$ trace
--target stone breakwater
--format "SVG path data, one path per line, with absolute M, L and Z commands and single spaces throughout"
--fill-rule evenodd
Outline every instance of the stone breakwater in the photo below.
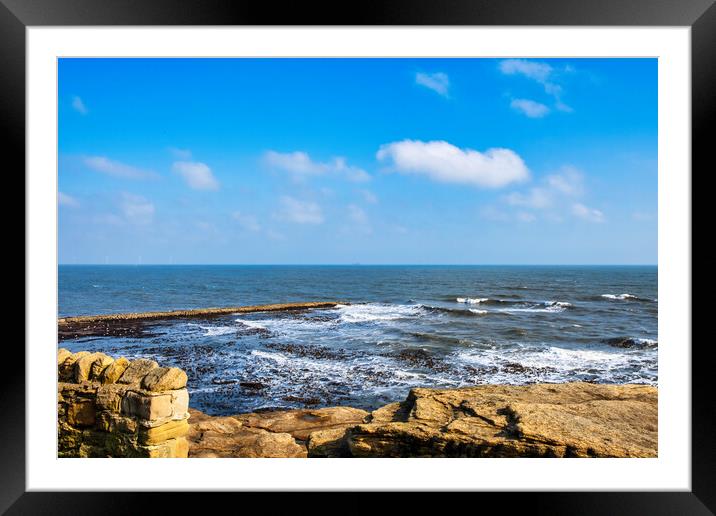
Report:
M 141 359 L 130 362 L 122 357 L 115 359 L 102 353 L 79 352 L 74 354 L 62 348 L 58 352 L 58 457 L 188 457 L 188 442 L 186 437 L 189 427 L 187 376 L 181 369 L 161 367 L 152 360 Z
M 166 311 L 112 314 L 85 316 L 58 318 L 58 340 L 94 336 L 142 336 L 147 324 L 171 319 L 206 318 L 232 314 L 240 314 L 260 312 L 302 310 L 320 308 L 331 308 L 337 306 L 338 302 L 303 302 L 261 305 Z
M 392 403 L 370 412 L 350 407 L 267 411 L 216 418 L 188 408 L 187 376 L 181 369 L 161 367 L 154 361 L 143 359 L 132 361 L 84 351 L 73 354 L 63 348 L 58 351 L 58 456 L 63 457 L 628 457 L 657 457 L 658 445 L 657 387 L 636 384 L 614 385 L 584 383 L 538 384 L 523 386 L 489 385 L 451 389 L 412 388 L 404 401 Z

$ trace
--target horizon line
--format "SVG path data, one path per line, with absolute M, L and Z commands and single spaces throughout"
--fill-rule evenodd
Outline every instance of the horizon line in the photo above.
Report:
M 362 263 L 358 262 L 348 263 L 227 263 L 131 263 L 126 262 L 122 263 L 58 263 L 58 266 L 134 266 L 138 267 L 147 266 L 308 266 L 306 267 L 315 266 L 658 266 L 658 263 Z

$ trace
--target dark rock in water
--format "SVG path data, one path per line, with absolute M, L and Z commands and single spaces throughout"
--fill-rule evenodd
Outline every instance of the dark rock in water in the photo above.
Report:
M 259 382 L 239 382 L 240 387 L 244 389 L 255 390 L 260 390 L 265 388 L 267 387 L 263 384 Z
M 657 342 L 644 339 L 638 339 L 626 337 L 616 337 L 603 340 L 604 343 L 610 346 L 618 348 L 628 348 L 637 347 L 641 348 L 654 347 L 657 345 Z
M 330 349 L 322 346 L 275 343 L 269 343 L 265 347 L 301 357 L 306 357 L 318 359 L 341 360 L 348 358 L 348 353 L 342 349 Z
M 212 378 L 212 383 L 216 385 L 220 385 L 235 384 L 237 380 L 226 380 L 215 378 L 213 380 Z
M 424 368 L 440 372 L 446 372 L 451 369 L 449 365 L 439 358 L 424 349 L 404 349 L 397 353 L 384 355 L 385 356 L 395 358 L 412 366 Z

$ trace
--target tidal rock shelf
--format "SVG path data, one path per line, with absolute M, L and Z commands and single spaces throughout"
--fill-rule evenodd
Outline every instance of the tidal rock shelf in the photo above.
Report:
M 606 385 L 574 382 L 561 384 L 538 384 L 526 386 L 487 385 L 445 390 L 420 388 L 411 390 L 405 401 L 384 406 L 370 413 L 349 407 L 277 411 L 222 417 L 212 417 L 191 409 L 188 457 L 657 457 L 657 388 L 643 385 Z
M 63 340 L 84 337 L 109 336 L 128 336 L 139 337 L 147 335 L 147 323 L 156 323 L 172 319 L 205 318 L 217 317 L 223 315 L 278 311 L 290 311 L 327 308 L 338 306 L 339 302 L 301 302 L 299 303 L 289 303 L 262 305 L 208 308 L 183 310 L 109 314 L 86 316 L 67 317 L 58 319 L 58 340 Z

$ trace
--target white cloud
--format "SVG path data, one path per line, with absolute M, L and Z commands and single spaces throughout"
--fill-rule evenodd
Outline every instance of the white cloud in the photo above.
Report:
M 502 148 L 489 149 L 483 153 L 472 149 L 461 149 L 445 141 L 428 141 L 405 140 L 382 145 L 377 154 L 377 160 L 390 161 L 395 171 L 402 173 L 424 175 L 436 181 L 452 183 L 470 184 L 474 186 L 495 188 L 504 186 L 510 183 L 526 180 L 529 176 L 529 172 L 521 157 L 511 150 Z
M 539 83 L 544 89 L 546 93 L 554 98 L 556 110 L 567 112 L 573 112 L 572 108 L 564 103 L 561 99 L 563 91 L 562 87 L 557 81 L 555 75 L 559 75 L 549 64 L 532 60 L 520 59 L 507 59 L 499 62 L 499 68 L 502 73 L 508 75 L 521 75 Z M 571 72 L 574 70 L 570 67 L 566 67 L 562 70 Z M 513 109 L 522 109 L 514 105 L 515 101 L 513 99 L 512 104 Z M 545 112 L 538 116 L 543 116 L 548 113 Z M 515 99 L 518 101 L 525 99 Z
M 62 192 L 58 192 L 58 205 L 61 206 L 71 207 L 75 207 L 79 206 L 79 202 L 73 197 L 69 195 Z
M 72 107 L 78 112 L 84 115 L 88 114 L 88 110 L 82 100 L 79 96 L 74 96 L 72 100 Z
M 584 192 L 584 188 L 583 184 L 584 180 L 583 174 L 578 170 L 572 167 L 566 166 L 561 168 L 560 172 L 558 173 L 547 176 L 546 181 L 549 187 L 567 196 L 581 196 Z
M 580 203 L 574 203 L 572 206 L 572 213 L 579 218 L 593 222 L 602 222 L 605 220 L 604 215 L 600 210 L 596 209 L 590 208 Z
M 531 118 L 541 118 L 549 113 L 549 109 L 546 105 L 527 99 L 513 99 L 511 103 L 512 108 Z
M 127 221 L 134 224 L 145 225 L 151 223 L 153 219 L 155 211 L 154 205 L 146 199 L 140 196 L 127 193 L 123 193 L 120 200 L 120 208 L 122 213 Z
M 146 179 L 156 177 L 155 173 L 122 163 L 103 156 L 88 156 L 83 158 L 83 162 L 89 169 L 115 177 L 129 179 Z
M 549 64 L 540 62 L 522 59 L 507 59 L 500 62 L 499 67 L 501 72 L 509 75 L 520 74 L 542 83 L 546 82 L 552 72 L 552 68 Z
M 503 197 L 504 202 L 509 205 L 520 208 L 526 208 L 543 212 L 546 219 L 554 221 L 561 221 L 563 214 L 571 212 L 573 216 L 596 222 L 601 222 L 605 220 L 604 214 L 600 210 L 589 208 L 576 201 L 585 194 L 584 181 L 584 174 L 573 167 L 565 166 L 558 171 L 543 178 L 540 184 L 522 192 L 513 192 Z M 536 215 L 523 211 L 519 211 L 513 215 L 518 221 L 530 222 L 536 220 Z
M 510 205 L 515 206 L 520 206 L 538 209 L 546 208 L 551 206 L 553 201 L 553 197 L 551 192 L 545 188 L 535 187 L 524 193 L 514 192 L 509 194 L 505 197 L 505 201 Z
M 264 153 L 264 159 L 265 163 L 274 168 L 289 172 L 295 179 L 300 180 L 310 176 L 315 176 L 333 173 L 344 175 L 348 180 L 356 182 L 365 182 L 371 179 L 369 174 L 361 168 L 348 165 L 345 158 L 341 157 L 334 157 L 330 162 L 321 162 L 313 161 L 307 153 L 299 151 L 287 153 L 281 153 L 271 150 Z
M 434 91 L 440 95 L 446 97 L 448 96 L 449 82 L 448 76 L 444 73 L 439 72 L 430 74 L 420 72 L 416 74 L 415 79 L 416 83 Z
M 554 207 L 558 202 L 560 197 L 574 198 L 579 197 L 583 194 L 584 190 L 583 183 L 583 173 L 572 167 L 562 167 L 559 172 L 547 176 L 542 180 L 542 185 L 533 187 L 525 192 L 513 192 L 507 195 L 504 199 L 507 204 L 514 206 L 526 207 L 534 209 L 545 209 Z
M 243 228 L 248 231 L 254 232 L 258 232 L 261 228 L 255 216 L 248 214 L 244 214 L 238 211 L 237 211 L 232 214 L 232 218 Z
M 178 161 L 173 164 L 173 171 L 182 176 L 185 181 L 192 189 L 199 190 L 219 190 L 219 184 L 211 170 L 206 164 L 200 162 Z
M 360 191 L 363 197 L 364 201 L 370 204 L 376 204 L 379 202 L 378 198 L 372 191 L 365 189 Z
M 279 214 L 279 218 L 300 224 L 321 224 L 324 220 L 321 208 L 318 204 L 311 202 L 301 201 L 288 196 L 282 196 L 280 200 L 282 206 L 282 210 Z

